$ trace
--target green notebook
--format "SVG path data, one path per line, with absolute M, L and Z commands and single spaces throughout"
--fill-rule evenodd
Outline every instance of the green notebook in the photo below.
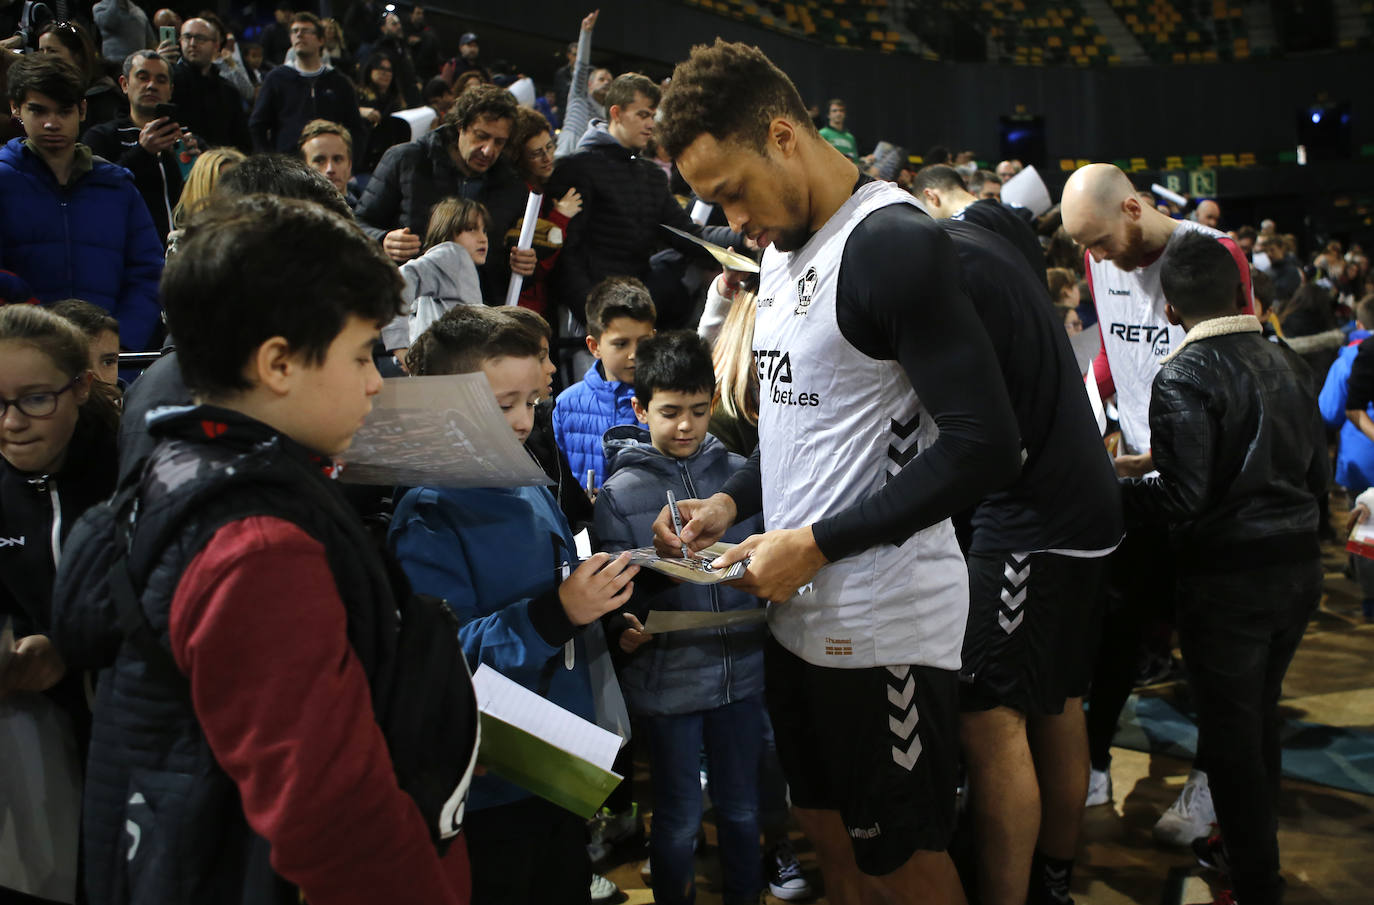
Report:
M 623 778 L 609 769 L 620 746 L 619 737 L 524 688 L 484 664 L 472 678 L 479 700 L 481 731 L 478 760 L 488 771 L 589 820 Z

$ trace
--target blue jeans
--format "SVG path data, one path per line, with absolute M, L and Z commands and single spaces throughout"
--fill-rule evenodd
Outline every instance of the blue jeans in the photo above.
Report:
M 646 717 L 643 722 L 651 745 L 651 776 L 654 804 L 650 841 L 655 902 L 659 905 L 691 905 L 695 899 L 695 842 L 702 816 L 699 751 L 705 746 L 712 799 L 716 814 L 726 903 L 756 902 L 762 885 L 758 816 L 758 777 L 764 729 L 764 703 L 760 695 L 707 711 L 678 715 Z

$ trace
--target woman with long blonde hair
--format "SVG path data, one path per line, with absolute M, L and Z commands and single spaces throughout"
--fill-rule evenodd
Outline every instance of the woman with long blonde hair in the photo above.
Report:
M 173 228 L 179 230 L 184 224 L 186 219 L 202 207 L 213 193 L 221 175 L 229 169 L 247 159 L 243 153 L 232 147 L 217 147 L 202 152 L 197 158 L 185 181 L 180 199 L 173 213 Z
M 733 286 L 723 276 L 712 283 L 699 333 L 713 343 L 712 357 L 717 381 L 709 430 L 731 451 L 747 457 L 753 453 L 758 441 L 758 377 L 753 361 L 753 339 L 756 308 L 756 292 L 745 282 Z M 709 313 L 721 311 L 727 305 L 726 313 L 714 338 L 710 334 L 715 330 Z

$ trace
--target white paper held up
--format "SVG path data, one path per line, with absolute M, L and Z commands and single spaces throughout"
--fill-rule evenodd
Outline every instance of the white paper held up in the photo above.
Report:
M 531 192 L 528 197 L 521 228 L 516 247 L 522 250 L 531 249 L 537 225 L 538 215 L 541 208 L 543 197 L 541 193 Z M 505 304 L 507 306 L 517 306 L 523 283 L 523 277 L 512 272 Z
M 480 487 L 536 486 L 550 483 L 548 477 L 528 453 L 502 416 L 484 373 L 387 379 L 374 401 L 373 410 L 343 457 L 342 481 L 351 483 L 411 486 Z
M 1001 203 L 1027 208 L 1038 218 L 1049 210 L 1053 203 L 1047 187 L 1034 166 L 1028 165 L 1001 186 Z

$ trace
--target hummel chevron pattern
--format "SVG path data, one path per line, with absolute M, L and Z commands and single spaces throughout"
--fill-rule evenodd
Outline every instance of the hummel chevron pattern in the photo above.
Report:
M 1025 614 L 1021 609 L 1026 600 L 1028 591 L 1027 584 L 1031 569 L 1030 563 L 1026 561 L 1029 554 L 1011 554 L 1004 567 L 1004 586 L 1001 591 L 1000 596 L 1002 603 L 998 613 L 998 622 L 1006 634 L 1011 635 L 1022 622 Z
M 893 439 L 886 450 L 890 461 L 888 467 L 888 475 L 889 479 L 896 474 L 918 454 L 918 439 L 916 435 L 922 416 L 918 413 L 905 423 L 892 418 L 890 422 Z
M 890 704 L 899 712 L 895 715 L 889 713 L 889 727 L 898 742 L 892 746 L 892 757 L 895 763 L 907 771 L 912 770 L 922 751 L 922 745 L 916 730 L 920 718 L 914 703 L 915 682 L 908 666 L 886 668 L 892 677 L 887 688 L 887 696 Z

